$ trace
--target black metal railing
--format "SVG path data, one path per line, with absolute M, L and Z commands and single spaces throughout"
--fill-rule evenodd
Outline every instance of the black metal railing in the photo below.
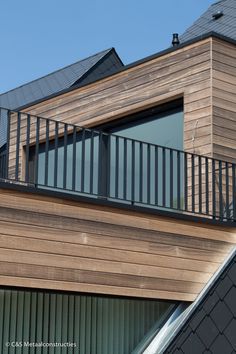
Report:
M 1 148 L 0 149 L 0 178 L 6 178 L 6 147 L 5 145 Z
M 7 111 L 8 122 L 6 150 L 0 158 L 0 177 L 9 180 L 29 184 L 38 188 L 62 190 L 69 193 L 86 195 L 95 198 L 106 199 L 122 203 L 140 205 L 149 208 L 165 209 L 223 220 L 236 220 L 236 191 L 235 164 L 219 160 L 124 137 L 53 120 L 18 112 Z

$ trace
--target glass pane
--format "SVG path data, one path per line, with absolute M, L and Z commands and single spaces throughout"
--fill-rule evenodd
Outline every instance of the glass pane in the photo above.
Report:
M 132 202 L 155 206 L 181 209 L 184 197 L 183 178 L 184 155 L 175 151 L 171 151 L 170 148 L 183 150 L 183 112 L 179 110 L 157 114 L 133 121 L 111 130 L 112 135 L 108 136 L 100 133 L 87 130 L 70 132 L 65 143 L 64 136 L 60 137 L 57 144 L 54 140 L 50 141 L 47 154 L 45 142 L 39 145 L 38 170 L 38 186 L 45 188 L 58 188 L 73 193 L 85 193 L 89 195 L 100 195 L 128 203 Z M 107 177 L 109 179 L 110 185 L 108 189 Z
M 110 197 L 131 200 L 135 202 L 161 206 L 178 208 L 183 207 L 183 162 L 184 157 L 182 153 L 171 152 L 169 148 L 183 150 L 183 111 L 173 112 L 170 113 L 155 115 L 150 118 L 135 121 L 119 128 L 117 127 L 110 131 L 118 137 L 112 136 L 111 139 L 110 182 Z M 181 200 L 177 203 L 177 199 Z M 134 139 L 135 141 L 129 140 Z
M 92 194 L 98 194 L 98 163 L 99 141 L 98 133 L 94 133 L 87 131 L 83 134 L 81 133 L 77 133 L 74 143 L 72 134 L 68 135 L 66 149 L 64 145 L 64 138 L 60 138 L 58 143 L 57 152 L 55 150 L 55 141 L 50 142 L 48 154 L 48 168 L 46 172 L 46 148 L 45 143 L 40 144 L 38 160 L 38 179 L 37 184 L 41 187 L 58 188 L 76 192 L 80 192 Z M 55 175 L 55 168 L 56 170 L 56 178 Z
M 124 137 L 158 145 L 176 149 L 183 150 L 183 113 L 181 110 L 180 112 L 168 113 L 163 116 L 152 116 L 152 118 L 148 120 L 144 120 L 133 122 L 131 127 L 115 128 L 115 134 Z

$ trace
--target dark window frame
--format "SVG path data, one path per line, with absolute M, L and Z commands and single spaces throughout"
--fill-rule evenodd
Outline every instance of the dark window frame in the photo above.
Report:
M 99 142 L 99 147 L 98 184 L 98 197 L 105 198 L 109 198 L 110 165 L 109 146 L 109 134 L 115 135 L 120 129 L 131 128 L 140 124 L 145 123 L 167 117 L 172 114 L 176 113 L 183 112 L 183 97 L 148 109 L 137 112 L 92 128 L 99 134 L 99 132 L 105 133 L 100 135 Z M 35 154 L 36 146 L 30 147 L 29 160 L 29 177 L 30 183 L 37 185 L 37 181 L 35 181 Z M 58 137 L 58 148 L 63 147 L 64 145 L 64 135 Z M 48 151 L 53 150 L 55 145 L 55 139 L 50 139 L 49 144 Z M 73 138 L 72 133 L 67 135 L 67 145 L 71 144 Z M 76 142 L 80 142 L 82 139 L 82 131 L 76 135 Z M 39 144 L 39 150 L 46 145 L 44 141 Z M 91 134 L 85 132 L 85 141 Z M 53 186 L 52 188 L 57 188 L 57 186 Z
M 140 122 L 140 125 L 143 121 L 148 122 L 157 119 L 157 117 L 153 117 L 158 114 L 158 119 L 163 118 L 168 115 L 180 112 L 183 112 L 184 105 L 183 102 L 183 98 L 180 98 L 166 103 L 161 104 L 157 106 L 136 112 L 137 113 L 128 114 L 123 117 L 104 123 L 93 128 L 104 132 L 110 134 L 108 133 L 114 134 L 122 128 L 129 128 L 137 124 L 137 122 Z

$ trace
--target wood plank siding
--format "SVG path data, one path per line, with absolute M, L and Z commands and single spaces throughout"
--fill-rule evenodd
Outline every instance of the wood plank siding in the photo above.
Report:
M 87 203 L 0 188 L 0 284 L 4 285 L 129 296 L 177 300 L 193 301 L 236 244 L 236 228 L 230 228 L 203 222 L 200 217 L 198 222 L 185 221 L 177 217 L 171 218 Z M 85 86 L 63 93 L 27 108 L 23 111 L 33 115 L 82 126 L 91 127 L 113 120 L 118 120 L 131 114 L 183 97 L 184 123 L 184 149 L 190 152 L 236 162 L 236 102 L 235 95 L 236 81 L 235 46 L 215 38 L 207 38 L 130 67 L 116 74 Z M 17 116 L 13 113 L 11 122 L 10 169 L 14 180 L 14 170 L 16 155 L 16 140 Z M 196 172 L 195 195 L 197 206 L 199 186 L 202 182 L 203 199 L 206 188 L 205 168 L 206 162 L 202 159 L 202 176 Z M 19 164 L 24 167 L 24 148 L 27 114 L 21 122 L 23 135 L 20 139 L 20 157 Z M 191 197 L 191 168 L 187 164 L 188 174 L 189 202 Z M 42 124 L 40 134 L 45 135 L 46 122 Z M 35 144 L 35 133 L 31 132 L 30 143 Z M 209 203 L 212 199 L 210 183 L 209 185 Z M 209 165 L 208 174 L 213 175 Z M 197 157 L 195 167 L 200 162 Z
M 27 112 L 44 117 L 85 126 L 95 126 L 108 121 L 118 119 L 139 111 L 182 97 L 184 98 L 184 149 L 195 153 L 211 155 L 212 148 L 211 143 L 211 119 L 212 115 L 211 98 L 211 38 L 209 38 L 140 64 L 87 86 L 73 90 L 42 102 L 26 109 Z M 196 128 L 198 129 L 193 143 L 192 138 Z
M 236 162 L 236 98 L 235 94 L 236 90 L 236 56 L 235 45 L 215 39 L 213 41 L 213 64 L 212 62 L 213 75 L 212 79 L 213 85 L 213 123 L 212 127 L 213 131 L 213 157 L 232 162 Z
M 193 301 L 228 254 L 236 242 L 236 229 L 216 226 L 208 224 L 183 221 L 166 217 L 150 215 L 132 211 L 128 212 L 120 209 L 81 203 L 40 195 L 5 189 L 0 189 L 0 284 L 5 285 L 73 291 L 153 298 Z

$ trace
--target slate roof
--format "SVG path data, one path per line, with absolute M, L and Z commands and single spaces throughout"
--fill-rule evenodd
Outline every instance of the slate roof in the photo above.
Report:
M 206 12 L 201 15 L 180 37 L 180 43 L 182 43 L 200 36 L 210 32 L 215 32 L 223 36 L 228 37 L 236 41 L 236 0 L 221 0 L 211 5 Z M 215 20 L 211 16 L 219 11 L 223 11 L 223 16 Z
M 87 78 L 93 73 L 97 79 L 101 75 L 114 73 L 118 69 L 123 66 L 123 64 L 114 49 L 111 48 L 84 59 L 37 79 L 13 89 L 0 95 L 0 107 L 2 107 L 14 110 L 18 109 L 18 108 L 56 93 L 75 85 L 83 84 L 85 79 L 87 84 L 88 82 Z M 102 70 L 100 70 L 100 65 L 104 65 Z M 106 65 L 104 66 L 106 60 Z
M 190 305 L 188 309 L 183 312 L 176 321 L 170 327 L 163 340 L 158 342 L 156 337 L 157 346 L 151 351 L 146 351 L 145 354 L 150 353 L 163 354 L 229 354 L 236 353 L 236 261 L 236 248 L 231 255 L 221 267 L 202 292 L 194 303 Z
M 111 48 L 84 59 L 58 70 L 38 79 L 32 81 L 2 94 L 0 94 L 0 107 L 14 110 L 18 110 L 22 107 L 40 100 L 74 86 L 78 87 L 96 80 L 104 76 L 113 74 L 124 65 L 113 47 Z M 7 119 L 6 111 L 2 110 L 0 112 L 0 148 L 6 141 Z

